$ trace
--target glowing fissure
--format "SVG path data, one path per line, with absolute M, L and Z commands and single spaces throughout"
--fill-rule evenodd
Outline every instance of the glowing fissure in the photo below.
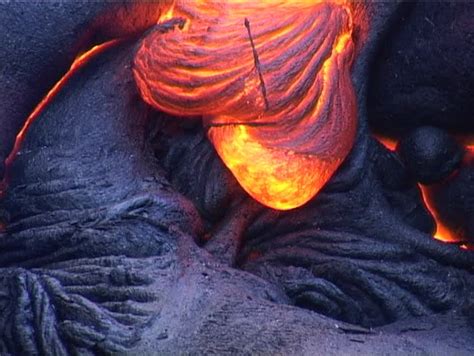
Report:
M 80 55 L 74 60 L 66 74 L 56 83 L 39 103 L 27 118 L 23 126 L 16 137 L 14 145 L 12 150 L 5 161 L 5 174 L 2 181 L 0 183 L 0 197 L 4 194 L 9 180 L 9 169 L 21 148 L 24 139 L 26 134 L 33 123 L 50 102 L 54 99 L 71 77 L 92 58 L 101 52 L 119 43 L 122 40 L 113 40 L 94 46 L 91 49 Z
M 347 155 L 353 145 L 356 128 L 356 101 L 350 74 L 354 53 L 352 38 L 352 11 L 347 1 L 271 0 L 178 0 L 160 21 L 163 26 L 171 19 L 183 19 L 186 25 L 166 31 L 158 29 L 144 39 L 135 57 L 134 74 L 141 94 L 145 101 L 160 110 L 181 117 L 202 116 L 210 140 L 223 161 L 246 191 L 259 202 L 272 208 L 283 210 L 295 208 L 308 202 L 324 186 Z
M 438 240 L 449 243 L 458 243 L 462 242 L 461 237 L 454 231 L 447 226 L 443 221 L 438 212 L 435 208 L 432 202 L 429 197 L 429 188 L 421 184 L 418 184 L 419 188 L 420 188 L 423 201 L 426 207 L 434 219 L 436 225 L 436 229 L 433 237 Z M 385 137 L 378 135 L 373 135 L 377 140 L 388 149 L 395 152 L 398 142 L 394 139 Z M 474 150 L 471 149 L 474 145 L 470 144 L 465 144 L 466 151 L 467 151 L 466 155 L 467 159 L 474 159 Z M 469 245 L 465 244 L 461 244 L 460 247 L 464 249 L 474 249 Z
M 378 141 L 385 147 L 389 150 L 391 151 L 395 151 L 397 147 L 398 143 L 398 141 L 392 138 L 376 134 L 373 134 L 373 137 Z
M 436 209 L 435 210 L 434 205 L 429 198 L 428 188 L 420 184 L 419 185 L 422 193 L 422 197 L 425 205 L 435 220 L 436 224 L 436 230 L 434 234 L 434 238 L 445 242 L 456 243 L 461 241 L 458 235 L 444 224 Z

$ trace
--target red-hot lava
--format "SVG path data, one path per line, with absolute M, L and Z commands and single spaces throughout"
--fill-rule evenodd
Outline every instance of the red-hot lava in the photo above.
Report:
M 462 239 L 444 223 L 442 218 L 435 208 L 433 203 L 430 198 L 429 187 L 421 184 L 418 184 L 422 194 L 422 197 L 426 207 L 433 217 L 436 224 L 436 230 L 433 236 L 435 239 L 448 243 L 454 243 L 459 244 L 462 249 L 474 249 L 471 245 L 462 244 Z M 387 148 L 392 151 L 395 151 L 398 143 L 397 140 L 383 136 L 375 135 L 375 138 Z M 464 159 L 470 160 L 470 159 L 474 160 L 474 144 L 464 142 L 463 145 L 466 150 L 466 158 Z
M 0 197 L 3 195 L 7 186 L 9 178 L 9 169 L 21 148 L 25 136 L 32 124 L 46 107 L 51 102 L 64 86 L 69 79 L 94 56 L 112 46 L 116 45 L 121 40 L 112 40 L 95 46 L 86 52 L 80 55 L 75 59 L 70 68 L 66 73 L 51 89 L 39 103 L 28 117 L 19 133 L 17 134 L 13 149 L 5 160 L 5 174 L 3 179 L 0 183 Z
M 398 144 L 398 141 L 392 138 L 373 134 L 374 138 L 378 141 L 384 146 L 391 151 L 395 151 Z
M 436 231 L 434 237 L 439 240 L 450 243 L 455 243 L 460 244 L 460 247 L 464 249 L 474 250 L 474 245 L 471 243 L 462 244 L 463 240 L 460 236 L 443 222 L 443 219 L 437 211 L 433 203 L 430 198 L 430 194 L 429 187 L 420 185 L 424 202 L 430 212 L 434 218 L 436 222 Z M 466 153 L 464 159 L 464 163 L 470 162 L 474 162 L 474 145 L 467 144 L 465 145 Z
M 349 152 L 353 144 L 356 128 L 356 101 L 349 70 L 355 53 L 352 38 L 352 9 L 347 1 L 286 0 L 176 0 L 172 9 L 160 19 L 160 26 L 144 39 L 136 55 L 134 71 L 136 80 L 144 100 L 160 110 L 178 116 L 202 116 L 210 140 L 223 161 L 246 191 L 259 202 L 276 209 L 285 210 L 303 205 L 316 195 L 337 169 Z
M 456 233 L 449 228 L 444 224 L 442 219 L 437 211 L 434 207 L 434 205 L 431 201 L 429 197 L 428 187 L 419 184 L 422 193 L 422 197 L 425 205 L 435 220 L 436 224 L 436 230 L 434 234 L 435 238 L 444 242 L 453 243 L 457 243 L 462 240 L 456 235 Z

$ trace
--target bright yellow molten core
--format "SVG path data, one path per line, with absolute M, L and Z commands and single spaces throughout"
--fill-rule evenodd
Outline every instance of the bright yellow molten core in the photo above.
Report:
M 350 68 L 353 58 L 352 23 L 351 7 L 345 1 L 275 0 L 178 0 L 159 21 L 168 21 L 166 30 L 159 28 L 144 39 L 136 55 L 134 73 L 141 94 L 145 101 L 164 112 L 183 117 L 202 115 L 208 130 L 208 136 L 220 157 L 241 185 L 254 199 L 271 208 L 283 210 L 296 208 L 308 202 L 327 182 L 348 154 L 354 142 L 356 126 L 356 102 L 350 75 Z
M 238 125 L 233 127 L 211 128 L 208 133 L 211 142 L 220 142 L 215 146 L 219 155 L 235 176 L 243 188 L 255 199 L 266 205 L 279 210 L 287 210 L 301 206 L 311 199 L 318 191 L 322 184 L 318 181 L 326 182 L 332 174 L 323 163 L 306 155 L 299 155 L 290 150 L 273 149 L 264 146 L 252 137 L 252 130 L 243 125 Z

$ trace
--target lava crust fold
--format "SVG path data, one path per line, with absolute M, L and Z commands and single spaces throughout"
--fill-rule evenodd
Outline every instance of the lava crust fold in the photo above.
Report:
M 353 145 L 356 129 L 356 102 L 350 71 L 354 55 L 351 8 L 344 1 L 320 2 L 279 0 L 259 1 L 196 1 L 176 1 L 173 9 L 160 19 L 157 29 L 144 38 L 136 54 L 134 66 L 135 78 L 143 99 L 155 108 L 170 114 L 182 117 L 202 116 L 209 138 L 222 160 L 245 190 L 260 203 L 275 209 L 284 210 L 296 208 L 306 203 L 317 194 L 344 160 Z

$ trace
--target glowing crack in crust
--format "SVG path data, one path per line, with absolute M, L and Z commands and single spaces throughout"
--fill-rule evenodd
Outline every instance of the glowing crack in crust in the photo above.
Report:
M 144 100 L 159 110 L 178 116 L 202 116 L 210 140 L 221 158 L 242 186 L 254 199 L 274 209 L 287 210 L 303 205 L 316 195 L 334 173 L 348 154 L 353 144 L 356 130 L 356 99 L 350 75 L 350 69 L 354 54 L 351 7 L 343 1 L 274 0 L 180 0 L 159 20 L 163 24 L 172 19 L 181 19 L 181 24 L 167 31 L 159 30 L 150 33 L 142 42 L 135 57 L 134 68 L 135 79 Z

